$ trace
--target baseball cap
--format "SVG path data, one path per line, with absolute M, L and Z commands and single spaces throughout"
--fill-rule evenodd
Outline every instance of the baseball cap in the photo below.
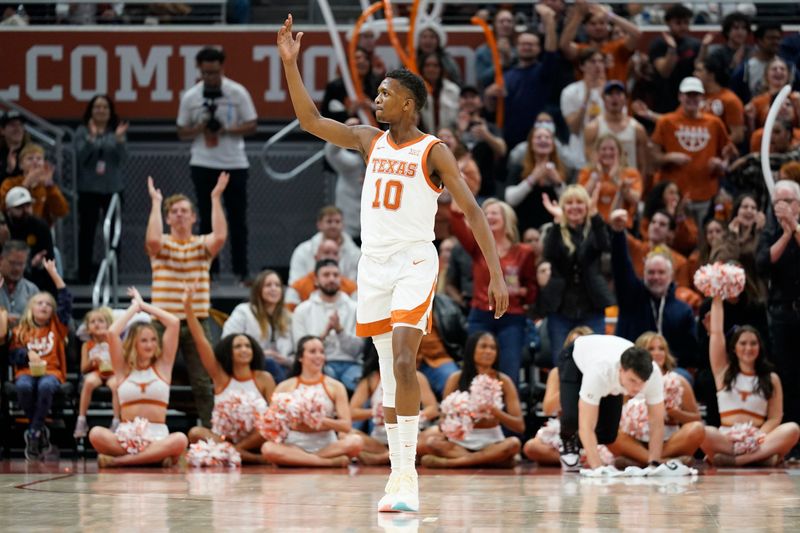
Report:
M 681 82 L 679 88 L 679 93 L 695 93 L 706 94 L 702 83 L 698 78 L 694 77 L 685 77 Z
M 625 84 L 621 81 L 615 79 L 607 81 L 604 87 L 603 92 L 605 94 L 607 94 L 613 90 L 617 89 L 626 92 Z
M 32 202 L 32 198 L 30 193 L 27 188 L 20 186 L 15 186 L 8 191 L 5 198 L 6 207 L 18 207 Z
M 24 124 L 25 120 L 22 114 L 15 110 L 9 110 L 0 117 L 0 127 L 4 127 L 10 122 L 14 120 L 18 120 Z

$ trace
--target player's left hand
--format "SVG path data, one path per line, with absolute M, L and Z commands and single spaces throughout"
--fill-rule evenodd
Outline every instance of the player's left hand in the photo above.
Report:
M 492 276 L 488 289 L 488 294 L 490 305 L 490 310 L 494 310 L 494 315 L 496 319 L 500 318 L 507 310 L 509 303 L 509 296 L 507 287 L 504 280 L 500 277 Z

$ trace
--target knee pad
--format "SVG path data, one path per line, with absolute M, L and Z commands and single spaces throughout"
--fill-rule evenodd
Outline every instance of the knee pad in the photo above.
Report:
M 383 393 L 383 407 L 395 408 L 395 401 L 396 383 L 394 375 L 393 364 L 392 337 L 391 333 L 386 333 L 372 338 L 379 358 L 379 362 L 381 381 Z

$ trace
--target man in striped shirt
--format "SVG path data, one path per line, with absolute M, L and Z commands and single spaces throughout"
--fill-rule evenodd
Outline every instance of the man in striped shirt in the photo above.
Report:
M 198 414 L 204 426 L 209 427 L 213 405 L 212 384 L 198 357 L 197 350 L 185 320 L 182 301 L 184 285 L 188 283 L 196 283 L 192 305 L 209 339 L 210 335 L 208 320 L 210 305 L 210 267 L 213 260 L 222 248 L 227 238 L 228 228 L 220 197 L 228 184 L 229 174 L 222 171 L 211 194 L 211 234 L 197 236 L 192 233 L 197 217 L 195 209 L 189 198 L 181 194 L 173 195 L 164 200 L 160 189 L 155 188 L 152 177 L 148 177 L 148 190 L 152 203 L 146 234 L 146 249 L 151 261 L 152 275 L 152 303 L 181 319 L 179 346 L 185 360 Z M 162 208 L 170 232 L 163 233 Z

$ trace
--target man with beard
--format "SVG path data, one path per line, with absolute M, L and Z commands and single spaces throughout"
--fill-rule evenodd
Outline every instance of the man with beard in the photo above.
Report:
M 691 308 L 685 303 L 676 298 L 672 260 L 669 256 L 659 252 L 651 252 L 644 261 L 644 269 L 642 279 L 636 275 L 629 251 L 625 233 L 627 211 L 617 210 L 610 216 L 611 236 L 612 270 L 617 300 L 619 307 L 619 315 L 615 335 L 633 341 L 646 331 L 656 331 L 666 338 L 672 353 L 678 361 L 680 367 L 685 368 L 695 366 L 694 360 L 697 349 L 694 318 Z
M 324 343 L 326 358 L 325 373 L 342 382 L 349 391 L 354 391 L 362 372 L 361 358 L 364 340 L 356 336 L 356 303 L 341 290 L 341 277 L 338 263 L 331 259 L 321 259 L 316 263 L 315 272 L 317 290 L 312 293 L 309 299 L 299 304 L 294 312 L 292 324 L 293 339 L 299 339 L 308 335 L 318 336 Z
M 27 273 L 25 277 L 38 286 L 40 290 L 47 291 L 54 295 L 56 294 L 56 289 L 48 273 L 44 270 L 42 262 L 44 258 L 54 259 L 54 247 L 49 227 L 45 221 L 33 215 L 32 195 L 25 187 L 18 186 L 12 188 L 6 195 L 6 217 L 11 239 L 25 242 L 30 248 L 30 259 L 26 271 Z

